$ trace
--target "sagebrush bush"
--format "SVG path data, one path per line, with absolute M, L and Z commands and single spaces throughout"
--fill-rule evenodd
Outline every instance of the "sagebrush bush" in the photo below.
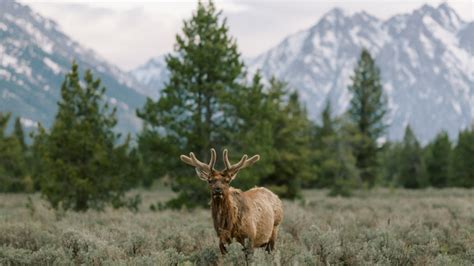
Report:
M 304 201 L 293 202 L 285 201 L 285 216 L 276 245 L 276 250 L 270 255 L 262 249 L 255 250 L 252 261 L 254 265 L 471 265 L 474 260 L 474 205 L 474 191 L 458 189 L 440 190 L 427 189 L 422 191 L 390 190 L 358 191 L 353 198 L 327 197 L 327 191 L 306 191 Z M 62 265 L 66 264 L 105 265 L 245 265 L 245 256 L 239 243 L 233 243 L 229 248 L 229 254 L 221 257 L 218 246 L 218 240 L 213 228 L 210 211 L 205 209 L 172 211 L 168 210 L 152 211 L 147 207 L 153 202 L 169 199 L 169 195 L 155 192 L 141 192 L 144 200 L 137 213 L 124 209 L 107 209 L 103 212 L 89 211 L 82 213 L 67 212 L 59 213 L 51 209 L 36 195 L 22 195 L 0 194 L 0 265 Z

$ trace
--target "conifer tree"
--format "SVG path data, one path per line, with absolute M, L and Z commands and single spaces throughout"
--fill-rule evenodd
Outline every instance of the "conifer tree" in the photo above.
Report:
M 332 108 L 331 104 L 329 100 L 327 100 L 326 104 L 321 114 L 321 116 L 322 126 L 319 128 L 318 133 L 319 137 L 322 138 L 326 136 L 330 136 L 334 134 L 335 134 L 335 121 L 333 121 L 332 114 Z
M 243 64 L 234 39 L 229 36 L 229 30 L 226 21 L 216 9 L 212 1 L 207 4 L 199 2 L 197 9 L 191 18 L 185 21 L 182 29 L 182 33 L 176 37 L 175 53 L 168 55 L 166 61 L 170 77 L 164 88 L 158 101 L 148 99 L 144 107 L 136 113 L 143 119 L 147 128 L 141 136 L 141 145 L 152 142 L 156 144 L 156 150 L 161 150 L 155 157 L 159 157 L 161 165 L 167 166 L 157 174 L 170 176 L 174 179 L 172 187 L 174 191 L 179 192 L 178 198 L 171 201 L 168 206 L 179 207 L 184 204 L 190 207 L 198 205 L 206 205 L 208 201 L 208 194 L 206 186 L 187 167 L 183 167 L 178 159 L 180 154 L 192 151 L 202 160 L 206 160 L 209 155 L 209 149 L 213 147 L 219 149 L 228 143 L 232 125 L 229 125 L 229 114 L 233 112 L 232 101 L 237 90 L 241 89 L 239 81 L 243 76 Z M 146 140 L 147 135 L 156 140 Z M 164 155 L 163 151 L 169 152 Z
M 359 171 L 356 166 L 356 160 L 353 154 L 354 132 L 356 130 L 352 124 L 348 121 L 346 116 L 338 117 L 334 122 L 335 133 L 327 136 L 323 139 L 324 143 L 323 153 L 324 155 L 320 168 L 321 168 L 321 176 L 326 176 L 329 180 L 330 196 L 352 196 L 352 191 L 360 186 L 360 178 Z
M 379 156 L 379 172 L 381 179 L 380 181 L 382 186 L 396 186 L 399 179 L 399 172 L 401 161 L 401 152 L 403 148 L 403 143 L 399 142 L 385 142 L 381 149 L 381 152 Z
M 312 166 L 310 162 L 312 156 L 310 146 L 311 123 L 308 119 L 306 110 L 302 105 L 296 92 L 290 93 L 286 102 L 284 98 L 287 94 L 288 89 L 286 83 L 273 79 L 271 79 L 268 95 L 274 107 L 275 120 L 273 122 L 273 134 L 274 152 L 275 156 L 273 158 L 274 172 L 262 179 L 262 183 L 273 185 L 272 189 L 282 197 L 289 198 L 299 197 L 302 183 L 310 179 L 313 175 Z
M 322 168 L 324 161 L 332 155 L 328 149 L 332 145 L 327 145 L 332 142 L 336 139 L 335 136 L 336 135 L 335 128 L 335 122 L 332 117 L 331 112 L 331 104 L 328 99 L 321 114 L 321 124 L 319 127 L 318 125 L 314 127 L 312 139 L 313 157 L 313 164 L 319 166 L 319 168 L 315 169 L 316 175 L 317 175 L 312 186 L 319 188 L 325 188 L 331 186 L 334 182 L 334 177 L 326 173 L 325 172 L 326 168 Z
M 23 179 L 25 175 L 26 169 L 24 154 L 20 142 L 14 135 L 12 136 L 6 134 L 6 130 L 11 114 L 0 113 L 0 192 L 19 192 L 24 190 L 24 186 Z
M 71 71 L 66 76 L 61 88 L 61 98 L 58 104 L 58 110 L 52 127 L 49 132 L 41 128 L 35 138 L 34 148 L 41 160 L 41 166 L 35 174 L 41 188 L 41 192 L 54 208 L 60 207 L 77 211 L 84 211 L 89 208 L 102 209 L 107 203 L 111 203 L 115 208 L 124 205 L 124 192 L 134 186 L 138 180 L 137 163 L 136 157 L 130 154 L 129 143 L 131 138 L 127 138 L 123 144 L 117 145 L 119 141 L 119 135 L 113 131 L 116 124 L 115 109 L 111 110 L 108 104 L 104 102 L 104 95 L 106 88 L 101 85 L 100 79 L 95 79 L 90 70 L 86 71 L 82 83 L 79 76 L 77 64 L 73 63 Z
M 450 186 L 470 188 L 474 187 L 474 125 L 472 127 L 464 130 L 459 133 L 458 137 L 458 141 L 452 153 L 450 173 L 449 182 L 448 182 Z
M 422 188 L 427 186 L 428 182 L 426 174 L 426 168 L 425 163 L 423 159 L 423 152 L 421 147 L 413 132 L 409 126 L 407 126 L 404 137 L 402 147 L 400 154 L 399 170 L 398 171 L 399 184 L 405 188 Z
M 23 129 L 20 118 L 18 116 L 15 120 L 14 129 L 14 134 L 18 140 L 22 148 L 23 152 L 25 152 L 27 147 L 25 142 L 25 138 Z
M 447 132 L 440 132 L 436 137 L 426 148 L 425 162 L 426 162 L 427 173 L 429 180 L 430 185 L 439 188 L 446 187 L 448 183 L 449 169 L 450 163 L 450 159 L 452 148 Z
M 383 136 L 386 126 L 384 122 L 384 118 L 387 112 L 386 99 L 384 95 L 380 79 L 380 72 L 374 61 L 368 51 L 364 49 L 361 54 L 352 77 L 352 84 L 349 89 L 353 96 L 350 103 L 349 112 L 352 121 L 357 127 L 359 136 L 354 150 L 358 168 L 363 181 L 370 187 L 375 185 L 377 169 L 377 155 L 379 148 L 376 141 Z
M 242 154 L 259 154 L 261 158 L 257 166 L 249 168 L 239 173 L 239 177 L 233 181 L 233 185 L 242 189 L 248 189 L 259 184 L 261 177 L 267 176 L 275 170 L 273 162 L 275 155 L 274 149 L 273 124 L 275 119 L 277 108 L 275 104 L 266 92 L 259 71 L 253 77 L 251 83 L 242 85 L 244 88 L 237 90 L 231 99 L 233 110 L 227 115 L 229 124 L 229 141 L 226 146 L 233 151 L 234 161 L 240 160 Z

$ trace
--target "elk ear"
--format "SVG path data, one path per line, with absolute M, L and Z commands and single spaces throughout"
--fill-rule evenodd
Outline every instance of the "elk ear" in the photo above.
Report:
M 210 175 L 210 173 L 209 173 L 203 169 L 198 167 L 195 167 L 195 170 L 197 175 L 200 179 L 207 182 Z M 185 163 L 192 166 L 196 166 L 196 164 L 192 159 L 194 155 L 192 152 L 190 155 L 190 157 L 183 155 L 180 156 L 180 159 Z
M 208 181 L 210 176 L 210 174 L 204 171 L 197 168 L 195 168 L 196 173 L 199 178 L 204 181 Z

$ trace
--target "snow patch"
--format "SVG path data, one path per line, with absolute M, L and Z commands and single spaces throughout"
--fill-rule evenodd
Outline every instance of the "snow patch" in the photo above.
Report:
M 47 57 L 44 57 L 43 59 L 43 63 L 49 67 L 53 72 L 53 73 L 57 75 L 57 74 L 61 73 L 62 70 L 60 66 L 56 63 Z
M 22 117 L 20 118 L 20 122 L 24 127 L 28 127 L 32 128 L 30 127 L 37 128 L 38 126 L 38 122 L 35 121 L 27 118 Z
M 420 40 L 425 50 L 424 50 L 430 58 L 434 58 L 434 50 L 435 50 L 431 41 L 423 34 L 420 36 Z
M 44 51 L 49 54 L 53 52 L 54 43 L 39 30 L 29 22 L 23 19 L 17 19 L 13 21 L 20 27 L 33 37 L 37 45 Z
M 459 103 L 454 101 L 454 99 L 451 103 L 453 108 L 457 114 L 462 114 L 461 109 L 461 107 Z
M 2 52 L 2 54 L 0 56 L 0 60 L 1 64 L 3 67 L 7 67 L 9 66 L 14 68 L 17 67 L 18 61 L 16 58 L 8 54 Z

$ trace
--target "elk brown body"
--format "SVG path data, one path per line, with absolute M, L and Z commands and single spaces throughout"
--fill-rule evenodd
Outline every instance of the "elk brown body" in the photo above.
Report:
M 216 153 L 214 149 L 211 149 L 211 158 L 208 164 L 203 163 L 196 159 L 195 155 L 191 152 L 189 157 L 184 155 L 180 157 L 183 162 L 195 167 L 198 177 L 205 181 L 207 181 L 211 192 L 211 209 L 214 227 L 219 238 L 219 247 L 222 254 L 227 253 L 226 246 L 234 239 L 244 246 L 246 257 L 253 252 L 253 249 L 257 247 L 263 247 L 270 253 L 274 248 L 278 234 L 278 230 L 283 218 L 283 209 L 281 200 L 274 193 L 267 189 L 262 187 L 256 187 L 244 192 L 230 186 L 230 182 L 235 178 L 239 170 L 249 166 L 259 160 L 259 155 L 255 155 L 249 159 L 245 154 L 240 161 L 233 165 L 229 162 L 228 155 L 228 151 L 224 149 L 223 156 L 225 167 L 224 171 L 218 171 L 214 169 L 216 158 Z

